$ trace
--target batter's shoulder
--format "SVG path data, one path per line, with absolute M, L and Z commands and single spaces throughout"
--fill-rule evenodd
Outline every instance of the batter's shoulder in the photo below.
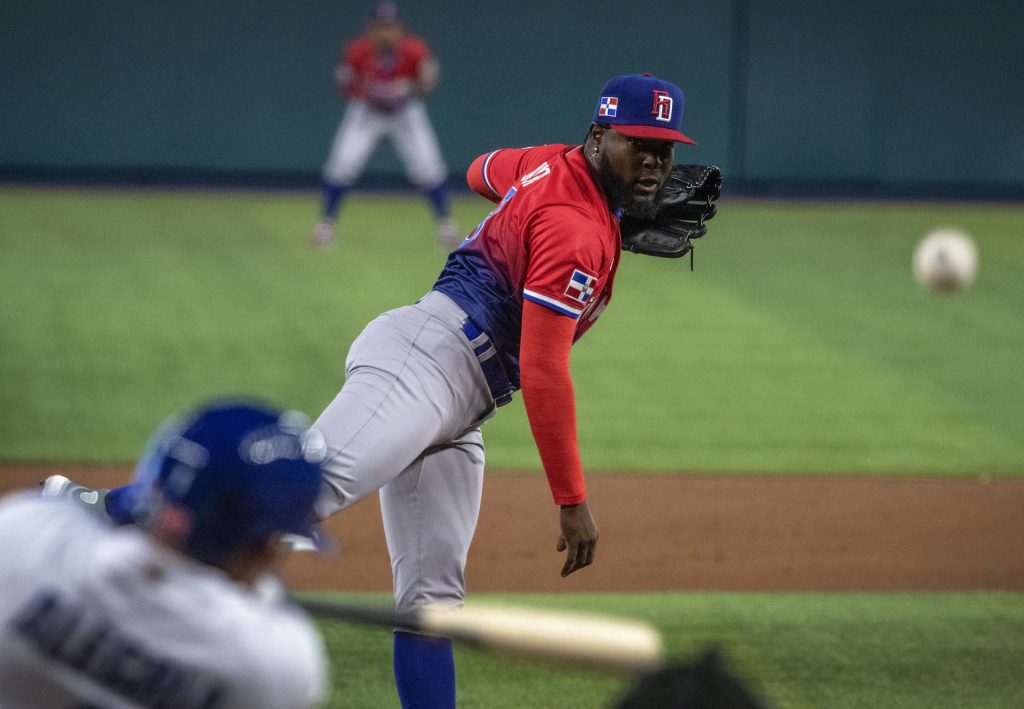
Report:
M 40 578 L 67 572 L 69 563 L 74 564 L 93 552 L 95 543 L 110 531 L 108 526 L 68 500 L 40 497 L 37 492 L 29 491 L 10 495 L 0 500 L 0 579 L 12 568 L 18 569 L 19 573 L 30 572 Z
M 0 499 L 0 538 L 8 539 L 20 532 L 31 535 L 42 527 L 64 526 L 81 524 L 92 527 L 93 520 L 84 510 L 66 500 L 43 498 L 35 491 L 24 491 L 14 493 Z
M 255 681 L 246 680 L 247 701 L 253 702 L 247 706 L 276 707 L 310 707 L 319 706 L 326 689 L 326 653 L 322 639 L 312 622 L 302 611 L 290 606 L 279 606 L 270 611 L 249 641 L 251 667 L 244 668 L 243 674 L 248 678 L 260 678 Z

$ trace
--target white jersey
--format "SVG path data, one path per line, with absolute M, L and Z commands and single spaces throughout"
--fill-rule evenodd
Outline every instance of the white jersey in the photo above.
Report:
M 324 693 L 325 659 L 322 640 L 303 612 L 285 603 L 282 585 L 269 574 L 252 588 L 236 583 L 216 568 L 199 563 L 164 547 L 136 527 L 110 527 L 69 502 L 22 494 L 0 500 L 0 708 L 121 709 L 144 707 L 175 709 L 239 709 L 317 706 Z

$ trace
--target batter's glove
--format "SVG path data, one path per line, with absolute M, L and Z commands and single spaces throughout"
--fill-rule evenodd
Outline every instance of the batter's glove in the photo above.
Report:
M 721 196 L 722 172 L 717 166 L 689 165 L 675 165 L 658 197 L 659 213 L 652 221 L 623 216 L 620 223 L 623 249 L 637 253 L 668 258 L 679 258 L 692 251 L 691 239 L 703 237 L 707 233 L 706 221 L 714 217 L 717 208 L 714 202 Z

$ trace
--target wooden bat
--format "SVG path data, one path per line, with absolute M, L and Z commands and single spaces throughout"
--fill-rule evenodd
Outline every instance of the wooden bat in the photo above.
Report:
M 406 612 L 358 603 L 295 598 L 296 602 L 315 616 L 377 626 L 404 628 L 421 633 L 443 637 L 484 650 L 512 654 L 527 658 L 555 660 L 575 665 L 623 673 L 645 672 L 660 667 L 663 657 L 661 633 L 645 622 L 604 616 L 540 610 L 511 606 L 485 605 L 456 608 L 434 606 Z

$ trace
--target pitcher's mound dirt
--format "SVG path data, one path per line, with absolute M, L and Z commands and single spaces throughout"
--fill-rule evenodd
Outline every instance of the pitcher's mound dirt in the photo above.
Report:
M 601 532 L 596 564 L 565 579 L 558 576 L 563 556 L 555 551 L 558 515 L 542 475 L 488 472 L 478 529 L 469 556 L 467 579 L 470 592 L 501 591 L 546 592 L 571 591 L 728 590 L 755 591 L 872 590 L 949 590 L 990 589 L 1024 591 L 1024 479 L 758 476 L 650 475 L 594 474 L 588 480 L 590 503 Z M 372 497 L 333 517 L 325 527 L 341 542 L 338 555 L 293 554 L 286 566 L 286 578 L 293 587 L 307 589 L 390 590 L 390 571 L 376 497 Z M 104 486 L 123 484 L 130 477 L 130 470 L 67 466 L 59 471 L 87 485 Z M 0 469 L 0 492 L 37 483 L 56 467 L 6 465 Z

